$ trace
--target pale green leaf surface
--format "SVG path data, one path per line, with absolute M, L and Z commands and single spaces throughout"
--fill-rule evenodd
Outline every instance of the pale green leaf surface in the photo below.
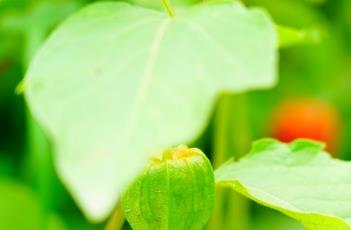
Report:
M 161 0 L 126 0 L 134 4 L 143 6 L 156 9 L 163 10 L 164 8 L 164 7 Z M 199 0 L 169 0 L 173 7 L 175 8 L 183 6 L 195 4 L 196 3 L 201 1 Z
M 229 162 L 215 171 L 216 181 L 219 185 L 231 187 L 238 192 L 256 201 L 261 204 L 280 211 L 302 223 L 308 230 L 349 230 L 351 225 L 351 163 L 333 159 L 328 154 L 323 151 L 323 144 L 316 142 L 305 140 L 298 140 L 289 144 L 284 144 L 274 140 L 268 139 L 256 141 L 249 155 L 236 162 Z
M 205 126 L 218 92 L 222 90 L 237 92 L 257 88 L 269 88 L 276 84 L 276 74 L 277 44 L 274 24 L 266 13 L 258 9 L 248 10 L 238 3 L 201 4 L 176 12 L 177 17 L 173 19 L 169 18 L 166 13 L 118 2 L 92 4 L 71 17 L 56 30 L 44 45 L 31 64 L 25 79 L 25 96 L 34 115 L 51 136 L 56 148 L 56 164 L 59 174 L 87 216 L 92 220 L 99 221 L 105 218 L 114 207 L 121 190 L 142 168 L 150 155 L 161 151 L 170 146 L 189 142 L 198 136 Z

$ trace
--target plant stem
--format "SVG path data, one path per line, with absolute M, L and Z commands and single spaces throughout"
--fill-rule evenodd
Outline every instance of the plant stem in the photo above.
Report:
M 175 13 L 171 4 L 169 0 L 161 0 L 162 4 L 170 17 L 173 18 L 175 17 Z
M 125 221 L 125 220 L 122 209 L 120 204 L 118 204 L 114 212 L 106 225 L 105 230 L 118 230 L 122 229 L 123 225 Z
M 215 168 L 217 168 L 223 163 L 231 157 L 238 158 L 248 151 L 250 143 L 250 135 L 248 126 L 247 101 L 246 94 L 236 95 L 225 94 L 220 97 L 215 116 L 215 126 L 213 143 L 214 145 L 214 152 L 213 163 Z M 238 194 L 234 193 L 229 190 L 222 188 L 217 188 L 216 193 L 216 202 L 212 218 L 209 225 L 208 229 L 214 230 L 217 229 L 226 229 L 245 230 L 249 229 L 249 208 L 247 199 Z
M 50 189 L 51 187 L 52 178 L 54 174 L 50 152 L 50 145 L 44 133 L 38 124 L 33 119 L 28 109 L 26 112 L 27 134 L 27 150 L 28 154 L 26 160 L 26 168 L 29 172 L 30 178 L 33 183 L 35 188 L 38 192 L 42 207 L 42 218 L 41 229 L 47 229 L 47 221 L 52 204 L 52 197 Z M 34 26 L 28 28 L 25 32 L 26 45 L 23 57 L 23 65 L 28 66 L 31 59 L 45 38 L 45 34 L 43 30 Z

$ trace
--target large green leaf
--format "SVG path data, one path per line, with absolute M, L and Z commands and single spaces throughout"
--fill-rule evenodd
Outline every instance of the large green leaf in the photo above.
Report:
M 248 10 L 238 3 L 202 4 L 178 11 L 175 18 L 168 17 L 166 13 L 119 2 L 92 4 L 70 18 L 50 37 L 31 64 L 25 80 L 27 100 L 34 115 L 52 137 L 56 150 L 56 164 L 60 175 L 79 204 L 90 219 L 98 221 L 106 217 L 113 208 L 121 190 L 141 169 L 149 156 L 170 146 L 191 141 L 198 136 L 205 126 L 219 90 L 243 91 L 254 88 L 267 88 L 275 85 L 276 60 L 277 56 L 276 51 L 277 44 L 274 24 L 266 13 L 258 9 Z
M 160 10 L 164 8 L 161 0 L 126 0 L 128 1 L 135 4 L 151 8 L 158 9 Z M 170 2 L 174 7 L 181 6 L 190 5 L 201 1 L 199 0 L 170 0 Z
M 238 162 L 229 162 L 216 171 L 216 182 L 220 185 L 228 186 L 261 204 L 280 211 L 293 218 L 299 221 L 309 230 L 351 230 L 351 163 L 335 159 L 331 159 L 330 155 L 323 151 L 324 145 L 316 142 L 305 140 L 298 140 L 289 144 L 283 144 L 274 140 L 269 139 L 265 139 L 256 142 L 253 147 L 250 154 L 242 159 Z

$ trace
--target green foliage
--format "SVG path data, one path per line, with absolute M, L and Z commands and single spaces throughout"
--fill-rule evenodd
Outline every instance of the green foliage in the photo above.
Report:
M 23 229 L 40 229 L 40 222 L 41 218 L 40 207 L 38 202 L 34 195 L 26 188 L 20 185 L 16 184 L 12 182 L 2 180 L 0 183 L 0 224 L 1 228 L 18 230 Z M 22 213 L 25 209 L 26 214 Z
M 351 221 L 350 217 L 351 209 L 349 202 L 351 191 L 350 181 L 351 177 L 351 163 L 340 161 L 342 160 L 331 159 L 329 155 L 323 151 L 324 145 L 320 143 L 306 140 L 298 140 L 289 144 L 284 144 L 268 138 L 255 142 L 249 155 L 237 162 L 229 162 L 215 171 L 216 181 L 219 185 L 227 186 L 265 206 L 275 209 L 301 222 L 308 230 L 347 230 L 351 229 Z
M 0 0 L 0 58 L 3 56 L 15 53 L 20 53 L 19 57 L 23 57 L 23 61 L 27 64 L 38 47 L 37 47 L 51 30 L 63 19 L 80 7 L 81 3 L 78 1 L 66 1 L 39 1 L 27 3 L 19 1 L 20 2 L 15 1 L 5 1 L 6 4 L 2 5 Z M 18 43 L 24 44 L 24 50 L 20 50 Z M 20 5 L 15 7 L 12 4 L 16 5 L 15 2 Z M 3 12 L 1 12 L 1 6 L 4 7 Z
M 51 29 L 60 21 L 79 7 L 79 3 L 74 1 L 69 3 L 65 2 L 61 2 L 59 5 L 59 2 L 49 2 L 43 1 L 37 4 L 33 4 L 32 10 L 13 11 L 10 13 L 3 14 L 0 21 L 0 28 L 6 30 L 13 32 L 22 32 L 27 30 L 33 27 Z
M 56 150 L 56 164 L 59 173 L 78 203 L 90 219 L 97 221 L 104 219 L 113 208 L 121 190 L 144 166 L 149 156 L 170 146 L 188 142 L 196 138 L 205 127 L 217 95 L 222 90 L 237 92 L 258 88 L 269 88 L 276 84 L 277 43 L 274 24 L 266 13 L 258 9 L 249 10 L 238 3 L 209 3 L 196 5 L 176 12 L 176 17 L 171 19 L 166 13 L 118 2 L 93 4 L 72 16 L 56 30 L 33 60 L 25 79 L 26 90 L 25 95 L 33 114 L 52 137 Z
M 296 220 L 289 217 L 275 210 L 262 206 L 256 206 L 257 211 L 259 212 L 255 215 L 254 220 L 251 224 L 251 230 L 267 230 L 268 227 L 269 229 L 270 230 L 304 230 L 304 227 L 298 222 Z
M 323 4 L 327 1 L 325 0 L 303 0 L 306 1 L 307 3 L 314 4 Z
M 142 174 L 130 187 L 122 196 L 122 208 L 128 221 L 135 230 L 161 229 L 176 230 L 186 230 L 191 229 L 198 230 L 203 229 L 209 218 L 214 204 L 215 191 L 214 176 L 212 167 L 210 162 L 204 154 L 198 149 L 190 149 L 183 146 L 167 150 L 161 156 L 152 159 L 146 169 Z
M 250 44 L 271 46 L 273 42 L 262 38 L 261 19 L 251 11 L 237 5 L 232 13 L 225 12 L 215 2 L 227 0 L 170 0 L 176 13 L 160 45 L 159 59 L 154 59 L 156 71 L 145 101 L 136 114 L 139 127 L 129 130 L 123 115 L 129 116 L 141 83 L 135 76 L 142 76 L 153 46 L 151 41 L 157 32 L 151 23 L 167 19 L 160 0 L 125 0 L 137 5 L 130 10 L 118 9 L 120 3 L 106 3 L 106 10 L 99 7 L 99 13 L 87 10 L 74 17 L 81 22 L 66 22 L 70 27 L 64 32 L 55 32 L 47 46 L 52 51 L 41 51 L 48 56 L 39 54 L 33 79 L 44 78 L 27 85 L 32 91 L 42 95 L 30 98 L 34 111 L 52 136 L 58 154 L 54 155 L 61 176 L 81 205 L 88 201 L 90 210 L 103 203 L 114 206 L 120 189 L 143 165 L 149 154 L 180 143 L 192 141 L 207 126 L 206 130 L 195 143 L 207 152 L 215 166 L 234 153 L 236 157 L 247 152 L 246 147 L 250 140 L 276 133 L 272 127 L 276 106 L 288 99 L 306 98 L 322 100 L 332 104 L 341 115 L 340 133 L 332 135 L 342 143 L 335 154 L 343 158 L 351 159 L 351 108 L 350 104 L 351 48 L 351 0 L 327 0 L 244 0 L 246 5 L 263 7 L 275 20 L 280 47 L 305 44 L 281 50 L 280 83 L 274 90 L 248 93 L 225 100 L 220 99 L 212 120 L 208 121 L 208 111 L 212 111 L 214 98 L 222 90 L 239 92 L 261 87 L 252 83 L 262 77 L 260 67 L 268 66 L 268 59 L 273 58 L 272 49 L 252 49 Z M 61 20 L 81 6 L 94 0 L 0 0 L 0 178 L 10 178 L 19 182 L 0 181 L 0 229 L 67 229 L 61 217 L 69 223 L 69 229 L 103 229 L 102 225 L 87 223 L 74 202 L 57 182 L 51 168 L 51 158 L 45 138 L 31 120 L 21 97 L 13 92 L 38 47 Z M 300 230 L 296 218 L 310 228 L 349 229 L 344 222 L 350 223 L 348 202 L 349 164 L 329 159 L 309 161 L 299 155 L 299 164 L 291 166 L 292 154 L 301 155 L 299 151 L 290 151 L 291 146 L 282 145 L 290 154 L 278 154 L 276 148 L 248 156 L 234 165 L 238 174 L 230 176 L 238 181 L 223 182 L 268 207 L 254 205 L 251 213 L 247 212 L 246 198 L 238 194 L 226 200 L 229 189 L 224 189 L 223 204 L 215 214 L 210 229 Z M 196 26 L 203 26 L 206 33 L 192 33 L 182 24 L 195 19 Z M 178 208 L 172 206 L 177 218 L 181 219 Z M 318 222 L 319 226 L 308 226 L 310 220 Z M 194 74 L 200 72 L 199 63 L 204 67 L 202 76 Z M 238 88 L 231 87 L 230 80 L 238 84 Z M 197 1 L 207 6 L 193 6 Z M 96 81 L 92 73 L 96 67 Z M 294 218 L 284 216 L 276 209 Z M 162 188 L 162 184 L 156 184 L 155 188 Z M 125 137 L 126 132 L 131 134 L 129 138 Z M 238 63 L 230 68 L 231 62 Z M 316 120 L 324 119 L 317 115 Z M 315 183 L 321 183 L 320 189 Z
M 34 193 L 29 189 L 23 185 L 7 180 L 1 179 L 0 184 L 0 225 L 1 229 L 21 230 L 25 229 L 32 230 L 40 229 L 57 230 L 65 230 L 66 226 L 58 216 L 52 215 L 48 218 L 47 222 L 43 222 L 44 217 L 41 208 L 39 201 L 36 197 Z M 43 223 L 47 223 L 47 225 L 43 227 Z
M 320 27 L 324 28 L 326 21 L 324 15 L 314 7 L 308 4 L 304 1 L 294 0 L 274 1 L 270 0 L 250 0 L 249 5 L 259 6 L 265 8 L 273 17 L 275 22 L 281 25 L 292 27 L 303 28 Z
M 306 43 L 320 43 L 324 36 L 325 36 L 323 32 L 319 29 L 310 29 L 300 30 L 282 26 L 277 26 L 277 31 L 279 35 L 279 47 L 283 48 L 284 47 L 291 46 L 295 44 Z

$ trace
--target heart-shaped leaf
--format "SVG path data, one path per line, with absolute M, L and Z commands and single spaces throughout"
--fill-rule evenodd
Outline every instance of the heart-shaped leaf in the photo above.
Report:
M 266 13 L 258 9 L 248 10 L 238 3 L 200 4 L 186 9 L 178 10 L 175 18 L 168 17 L 166 13 L 119 2 L 93 4 L 74 15 L 53 33 L 31 64 L 25 79 L 26 90 L 25 95 L 33 114 L 52 137 L 56 150 L 56 166 L 61 177 L 79 204 L 90 219 L 98 221 L 104 219 L 113 208 L 121 190 L 142 168 L 150 155 L 161 151 L 170 146 L 191 141 L 199 135 L 205 126 L 218 92 L 222 90 L 243 91 L 251 89 L 272 87 L 275 83 L 276 61 L 277 57 L 276 50 L 277 44 L 274 24 Z
M 128 0 L 129 2 L 142 6 L 150 8 L 161 10 L 163 9 L 162 1 L 160 0 Z M 200 2 L 200 0 L 173 0 L 171 1 L 170 1 L 174 7 L 183 6 L 194 4 Z
M 351 230 L 351 163 L 335 159 L 331 159 L 330 155 L 323 151 L 323 144 L 306 140 L 298 140 L 290 144 L 285 144 L 269 139 L 265 139 L 256 142 L 253 147 L 250 154 L 242 159 L 238 162 L 229 162 L 216 171 L 216 182 L 220 185 L 228 186 L 234 189 L 240 193 L 261 204 L 280 211 L 293 218 L 299 221 L 309 230 Z

